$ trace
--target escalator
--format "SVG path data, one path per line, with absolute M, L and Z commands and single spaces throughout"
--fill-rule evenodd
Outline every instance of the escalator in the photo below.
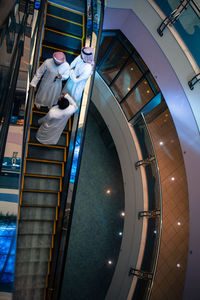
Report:
M 80 54 L 81 47 L 83 46 L 84 38 L 84 25 L 85 23 L 84 18 L 84 14 L 63 6 L 57 4 L 52 2 L 47 2 L 46 18 L 45 22 L 44 35 L 42 45 L 41 62 L 47 58 L 52 57 L 53 52 L 57 51 L 61 51 L 65 53 L 67 61 L 70 63 L 76 56 Z
M 63 179 L 65 175 L 65 167 L 67 160 L 72 124 L 72 117 L 69 121 L 61 136 L 57 145 L 42 145 L 36 140 L 35 135 L 38 128 L 38 119 L 44 116 L 46 112 L 35 110 L 33 106 L 32 114 L 30 119 L 28 141 L 24 166 L 24 170 L 21 184 L 21 188 L 18 219 L 18 231 L 16 255 L 15 278 L 15 286 L 14 299 L 44 299 L 45 297 L 54 246 L 54 237 L 56 233 L 56 228 L 63 184 Z M 52 2 L 47 2 L 46 9 L 45 23 L 42 44 L 40 54 L 40 64 L 47 58 L 52 57 L 53 52 L 58 51 L 64 52 L 69 63 L 79 54 L 84 42 L 84 14 L 74 10 Z

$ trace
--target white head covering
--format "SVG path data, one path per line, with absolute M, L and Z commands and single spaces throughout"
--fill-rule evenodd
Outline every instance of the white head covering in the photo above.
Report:
M 61 64 L 65 62 L 66 60 L 65 54 L 62 52 L 54 52 L 53 54 L 53 58 L 56 64 L 60 65 Z
M 93 68 L 94 64 L 94 52 L 93 48 L 89 47 L 83 47 L 81 50 L 81 56 L 84 62 L 87 63 L 91 64 Z

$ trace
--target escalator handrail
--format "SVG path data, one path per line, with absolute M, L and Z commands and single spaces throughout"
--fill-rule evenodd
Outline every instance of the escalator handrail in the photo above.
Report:
M 44 20 L 45 14 L 46 0 L 41 0 L 40 8 L 38 14 L 38 16 L 35 27 L 38 30 L 35 32 L 35 37 L 36 41 L 34 49 L 31 49 L 31 54 L 34 55 L 33 63 L 29 70 L 30 78 L 28 79 L 32 78 L 36 71 L 38 67 L 40 51 L 42 39 L 43 30 L 44 26 Z M 23 172 L 24 168 L 24 164 L 26 153 L 28 137 L 28 135 L 30 124 L 31 115 L 32 111 L 32 107 L 34 95 L 34 89 L 32 88 L 28 90 L 26 102 L 26 106 L 24 119 L 23 138 L 22 156 L 21 163 L 21 176 L 20 180 L 22 181 Z

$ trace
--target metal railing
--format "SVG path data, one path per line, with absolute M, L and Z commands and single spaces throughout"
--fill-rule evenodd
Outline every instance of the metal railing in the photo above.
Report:
M 127 121 L 132 125 L 136 133 L 142 154 L 142 160 L 135 162 L 135 168 L 137 169 L 141 167 L 144 168 L 147 185 L 148 198 L 147 209 L 138 213 L 139 222 L 145 219 L 147 220 L 146 240 L 145 241 L 144 252 L 140 270 L 136 269 L 136 266 L 131 266 L 129 270 L 128 269 L 129 276 L 135 276 L 137 280 L 136 286 L 133 295 L 133 300 L 140 299 L 140 300 L 149 299 L 155 275 L 156 269 L 160 246 L 162 222 L 162 209 L 161 186 L 156 155 L 151 136 L 148 126 L 145 120 L 145 115 L 146 115 L 161 103 L 162 96 L 156 89 L 156 95 L 147 103 L 141 107 L 139 111 L 137 111 L 131 119 L 125 113 Z M 123 101 L 119 102 L 115 96 L 111 87 L 106 82 L 103 74 L 99 74 L 102 78 L 112 94 L 112 96 L 115 100 L 120 105 L 123 111 Z M 150 71 L 148 71 L 142 76 L 145 76 Z M 104 58 L 108 53 L 106 49 L 106 55 L 102 57 Z
M 163 20 L 157 30 L 158 33 L 161 37 L 164 36 L 164 30 L 168 27 L 172 34 L 173 34 L 179 45 L 188 59 L 195 73 L 192 79 L 188 83 L 190 88 L 193 89 L 194 84 L 195 84 L 199 81 L 200 61 L 199 53 L 200 43 L 199 37 L 200 21 L 200 5 L 198 0 L 178 0 L 170 2 L 169 1 L 153 0 L 148 0 Z
M 143 113 L 141 113 L 140 117 L 133 126 L 137 136 L 143 158 L 144 159 L 139 161 L 135 163 L 136 169 L 140 167 L 144 168 L 147 181 L 148 193 L 148 209 L 145 211 L 140 211 L 138 214 L 138 219 L 143 220 L 143 218 L 147 218 L 147 233 L 146 238 L 143 258 L 140 270 L 137 270 L 131 267 L 129 275 L 137 277 L 137 282 L 135 290 L 133 296 L 133 300 L 139 299 L 143 300 L 149 299 L 151 292 L 156 270 L 160 247 L 162 224 L 162 203 L 161 186 L 159 173 L 156 155 L 151 136 L 146 122 Z

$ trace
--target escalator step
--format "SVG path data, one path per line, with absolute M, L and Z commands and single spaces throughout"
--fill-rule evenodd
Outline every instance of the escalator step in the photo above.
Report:
M 47 59 L 52 57 L 54 52 L 59 51 L 64 52 L 66 57 L 66 59 L 69 64 L 75 59 L 78 54 L 79 53 L 65 47 L 63 47 L 60 49 L 50 43 L 46 43 L 42 45 L 42 51 L 40 59 L 43 61 Z
M 60 6 L 56 4 L 54 4 L 48 3 L 47 12 L 49 14 L 60 17 L 61 18 L 67 19 L 80 24 L 83 24 L 83 14 L 76 12 L 75 12 L 71 10 L 66 7 Z
M 25 173 L 23 189 L 29 190 L 48 191 L 53 191 L 60 192 L 61 190 L 61 179 L 59 178 L 42 177 L 32 176 L 28 176 Z
M 16 263 L 15 267 L 15 271 L 18 275 L 38 275 L 43 276 L 47 275 L 48 271 L 48 262 L 30 262 L 25 263 Z
M 40 221 L 53 221 L 55 220 L 57 216 L 57 212 L 56 208 L 52 207 L 25 207 L 21 206 L 20 215 L 20 219 L 21 221 L 26 220 L 37 220 L 39 224 L 39 220 Z M 41 225 L 37 225 L 39 226 Z
M 33 144 L 35 145 L 29 144 L 28 147 L 28 155 L 27 157 L 29 158 L 54 161 L 61 161 L 61 162 L 66 160 L 66 154 L 65 149 L 56 147 L 50 147 L 41 145 Z
M 34 143 L 38 143 L 38 139 L 37 141 L 36 136 L 37 128 L 31 128 L 30 135 L 29 142 Z M 67 134 L 62 134 L 57 144 L 57 145 L 62 146 L 66 146 L 67 144 Z
M 28 263 L 28 262 L 32 263 L 33 262 L 46 262 L 48 263 L 50 255 L 50 249 L 48 248 L 34 248 L 30 249 L 20 249 L 20 251 L 18 251 L 18 254 L 16 258 L 16 263 L 20 263 L 24 262 Z
M 46 20 L 46 24 L 44 25 L 48 28 L 51 28 L 55 30 L 60 31 L 63 33 L 66 33 L 74 36 L 81 37 L 83 36 L 83 26 L 77 23 L 73 23 L 65 19 L 47 14 Z
M 46 113 L 43 113 L 39 111 L 34 111 L 33 109 L 32 114 L 32 118 L 31 125 L 35 127 L 38 127 L 39 128 L 38 120 L 43 117 L 44 117 Z
M 29 174 L 47 175 L 54 176 L 59 176 L 61 177 L 64 171 L 63 168 L 63 164 L 59 163 L 44 162 L 42 161 L 27 160 L 26 163 L 26 170 L 25 172 Z
M 80 38 L 70 35 L 66 34 L 62 34 L 59 32 L 58 31 L 46 28 L 45 29 L 44 36 L 44 40 L 49 42 L 52 43 L 56 43 L 57 45 L 57 47 L 64 47 L 68 45 L 70 45 L 70 48 L 76 51 L 80 51 L 80 50 L 82 46 L 82 41 Z
M 54 221 L 47 221 L 43 222 L 33 221 L 25 221 L 19 220 L 18 229 L 19 234 L 22 235 L 31 235 L 36 234 L 43 235 L 50 234 L 54 234 Z
M 42 288 L 36 289 L 38 288 L 30 289 L 26 289 L 22 288 L 22 290 L 16 290 L 14 294 L 13 300 L 20 300 L 24 299 L 31 300 L 44 300 L 44 287 Z
M 35 235 L 20 235 L 19 233 L 17 241 L 17 247 L 18 249 L 25 248 L 51 248 L 52 246 L 52 235 L 48 234 L 49 235 L 39 235 L 41 234 Z
M 35 127 L 38 127 L 39 129 L 38 120 L 46 115 L 44 114 L 46 113 L 40 113 L 42 112 L 38 111 L 33 110 L 32 119 L 31 125 Z M 69 131 L 69 125 L 71 121 L 69 120 L 65 128 L 65 131 Z
M 68 0 L 53 0 L 49 1 L 52 3 L 52 2 L 58 5 L 62 5 L 67 7 L 69 9 L 75 10 L 77 12 L 84 14 L 85 12 L 85 1 L 81 0 L 72 0 L 74 1 Z
M 43 288 L 43 292 L 44 291 L 44 287 L 46 283 L 46 276 L 35 275 L 31 275 L 27 276 L 21 275 L 23 276 L 15 276 L 15 291 L 17 291 L 17 293 L 25 289 L 27 290 L 33 287 L 33 285 L 35 289 L 39 289 Z M 22 299 L 26 299 L 24 298 L 19 299 L 21 300 Z M 29 299 L 29 298 L 25 298 L 27 299 Z

